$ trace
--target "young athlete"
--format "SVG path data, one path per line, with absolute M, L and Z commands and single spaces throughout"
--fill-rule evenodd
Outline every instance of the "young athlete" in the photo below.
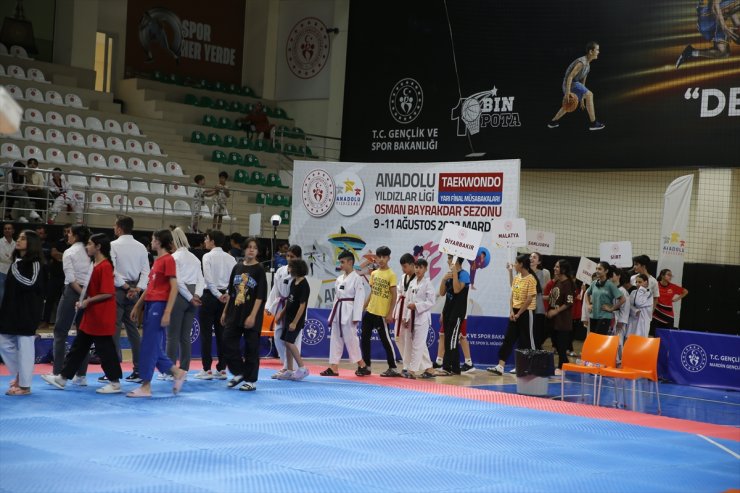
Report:
M 650 323 L 653 304 L 653 296 L 648 287 L 648 276 L 645 274 L 637 274 L 635 280 L 636 289 L 631 293 L 630 298 L 631 303 L 629 324 L 627 330 L 627 336 L 634 334 L 644 337 L 648 337 L 650 328 Z
M 217 193 L 213 190 L 205 189 L 205 177 L 199 174 L 194 177 L 194 182 L 197 186 L 195 191 L 191 214 L 191 231 L 194 233 L 202 233 L 199 229 L 199 222 L 202 216 L 202 207 L 205 202 L 205 197 L 211 197 Z
M 404 343 L 403 361 L 408 366 L 408 378 L 434 378 L 434 372 L 427 345 L 428 334 L 431 329 L 431 310 L 436 300 L 436 294 L 430 280 L 425 276 L 429 265 L 425 259 L 417 259 L 415 263 L 415 276 L 406 290 L 406 303 L 400 320 L 403 327 L 402 336 Z
M 212 213 L 213 217 L 213 230 L 220 230 L 222 225 L 223 216 L 228 214 L 226 207 L 227 200 L 230 196 L 230 192 L 226 183 L 229 175 L 226 171 L 221 171 L 218 176 L 219 182 L 214 189 L 214 204 Z
M 448 265 L 450 270 L 442 279 L 439 290 L 439 296 L 445 296 L 445 301 L 442 313 L 442 323 L 445 328 L 444 333 L 444 346 L 443 369 L 447 373 L 459 375 L 461 373 L 459 349 L 459 339 L 461 327 L 467 314 L 467 302 L 470 280 L 469 274 L 462 267 L 463 258 L 459 257 L 455 261 L 452 255 L 448 255 Z
M 277 269 L 274 275 L 271 290 L 265 304 L 265 310 L 268 314 L 273 315 L 279 313 L 284 307 L 290 293 L 291 274 L 288 271 L 288 266 L 284 265 Z M 282 368 L 270 377 L 274 379 L 287 371 L 286 347 L 282 335 L 286 325 L 285 318 L 279 320 L 275 319 L 274 334 L 274 342 L 280 359 L 282 363 Z M 292 260 L 302 258 L 302 248 L 298 245 L 291 245 L 285 253 L 285 257 L 288 262 Z M 302 338 L 300 337 L 296 339 L 295 344 L 300 353 Z
M 361 347 L 363 358 L 367 367 L 367 374 L 370 375 L 371 359 L 371 337 L 373 330 L 377 331 L 383 345 L 387 357 L 388 369 L 380 376 L 387 377 L 398 377 L 402 375 L 396 370 L 395 355 L 391 340 L 388 324 L 393 322 L 393 309 L 396 301 L 397 289 L 397 278 L 394 272 L 388 266 L 390 260 L 391 250 L 386 246 L 381 246 L 376 251 L 378 269 L 372 272 L 369 280 L 371 293 L 365 304 L 365 313 L 362 320 Z
M 400 257 L 400 263 L 403 274 L 398 282 L 397 291 L 398 298 L 394 310 L 394 323 L 395 341 L 399 349 L 402 359 L 403 368 L 402 375 L 407 376 L 408 372 L 406 359 L 402 357 L 405 354 L 405 337 L 403 337 L 404 325 L 401 323 L 405 308 L 406 300 L 406 294 L 411 283 L 416 278 L 415 269 L 415 263 L 413 255 L 406 253 Z
M 300 351 L 295 341 L 301 337 L 301 331 L 305 324 L 307 306 L 310 294 L 310 286 L 305 278 L 308 273 L 308 266 L 301 258 L 290 260 L 288 267 L 292 280 L 289 287 L 289 294 L 285 306 L 276 316 L 276 323 L 281 321 L 284 328 L 279 338 L 285 343 L 287 366 L 287 370 L 277 379 L 286 380 L 301 380 L 309 375 L 309 371 L 305 366 L 304 362 L 300 355 Z M 293 371 L 293 360 L 298 364 L 298 369 Z
M 358 367 L 355 373 L 358 376 L 365 376 L 370 374 L 362 355 L 357 334 L 357 325 L 362 319 L 363 307 L 365 299 L 364 282 L 354 269 L 355 255 L 344 249 L 338 256 L 341 272 L 335 282 L 335 295 L 334 302 L 328 322 L 331 329 L 329 367 L 320 373 L 323 376 L 339 376 L 338 365 L 346 345 L 350 361 L 357 363 Z
M 690 44 L 686 46 L 677 60 L 675 65 L 677 70 L 684 63 L 695 58 L 718 59 L 728 58 L 731 53 L 730 42 L 740 43 L 740 3 L 736 0 L 699 0 L 697 8 L 697 28 L 704 39 L 712 42 L 712 47 L 703 49 L 696 49 Z

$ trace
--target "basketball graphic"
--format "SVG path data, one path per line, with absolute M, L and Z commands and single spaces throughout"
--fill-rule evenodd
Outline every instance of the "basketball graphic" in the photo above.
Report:
M 578 106 L 578 99 L 576 95 L 572 93 L 569 93 L 564 96 L 562 106 L 563 110 L 567 112 L 572 112 L 576 110 Z

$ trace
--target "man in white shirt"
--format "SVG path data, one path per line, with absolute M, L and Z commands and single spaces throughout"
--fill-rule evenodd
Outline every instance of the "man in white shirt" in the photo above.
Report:
M 226 363 L 223 357 L 223 347 L 222 343 L 223 327 L 220 322 L 223 310 L 229 298 L 226 292 L 230 281 L 231 272 L 236 262 L 234 257 L 223 251 L 222 247 L 225 243 L 227 237 L 219 230 L 207 230 L 205 238 L 205 248 L 210 251 L 203 256 L 202 265 L 206 288 L 203 295 L 199 319 L 201 331 L 201 355 L 203 370 L 196 374 L 196 378 L 205 380 L 216 379 L 224 380 L 227 378 L 226 371 Z M 212 335 L 215 330 L 218 361 L 215 373 L 211 371 L 212 359 Z
M 13 238 L 15 232 L 13 224 L 8 223 L 3 224 L 3 238 L 0 242 L 0 304 L 4 296 L 5 279 L 13 261 L 13 253 L 15 249 L 15 242 Z
M 114 227 L 114 233 L 117 239 L 111 242 L 111 257 L 114 267 L 114 283 L 116 290 L 116 300 L 117 308 L 116 325 L 117 329 L 114 335 L 115 342 L 119 360 L 123 362 L 120 343 L 120 330 L 123 323 L 131 347 L 132 355 L 133 371 L 125 380 L 136 383 L 141 383 L 138 371 L 138 366 L 141 337 L 136 324 L 130 319 L 131 312 L 141 294 L 147 287 L 150 268 L 146 247 L 132 236 L 134 222 L 132 218 L 124 215 L 117 217 Z M 102 376 L 99 381 L 108 382 Z

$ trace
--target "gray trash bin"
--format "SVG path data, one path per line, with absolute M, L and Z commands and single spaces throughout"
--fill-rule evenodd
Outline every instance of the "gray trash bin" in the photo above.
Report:
M 554 375 L 554 356 L 551 352 L 542 350 L 522 349 L 517 349 L 515 358 L 517 381 L 517 393 L 525 395 L 538 396 L 544 396 L 548 395 L 548 387 L 549 377 Z

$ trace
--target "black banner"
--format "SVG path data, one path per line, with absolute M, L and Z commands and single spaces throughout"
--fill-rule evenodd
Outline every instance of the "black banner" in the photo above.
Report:
M 342 139 L 342 161 L 401 162 L 520 158 L 524 168 L 651 168 L 655 167 L 740 166 L 740 0 L 667 1 L 589 0 L 522 2 L 415 0 L 395 1 L 351 2 Z M 567 68 L 574 77 L 569 92 L 576 94 L 575 111 L 561 112 Z M 584 80 L 584 67 L 591 67 Z

